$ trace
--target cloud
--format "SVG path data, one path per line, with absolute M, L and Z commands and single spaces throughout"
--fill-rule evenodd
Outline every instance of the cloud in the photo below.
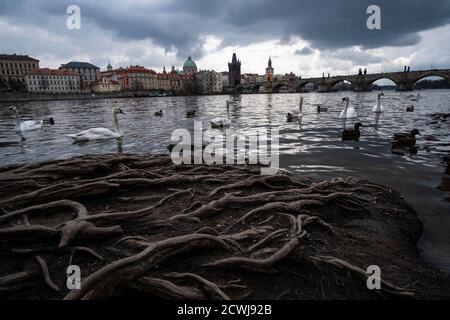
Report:
M 189 54 L 197 59 L 208 61 L 208 67 L 222 70 L 226 68 L 226 62 L 210 59 L 222 50 L 227 50 L 226 57 L 231 56 L 230 48 L 240 51 L 250 47 L 255 48 L 260 45 L 275 56 L 278 47 L 290 53 L 289 57 L 282 53 L 287 65 L 297 69 L 304 68 L 318 73 L 324 67 L 340 72 L 362 65 L 397 65 L 393 61 L 399 58 L 415 61 L 419 64 L 428 62 L 427 53 L 422 50 L 413 56 L 423 41 L 442 38 L 435 30 L 448 26 L 450 22 L 450 0 L 435 0 L 431 3 L 421 0 L 376 0 L 381 9 L 382 30 L 368 30 L 365 23 L 369 15 L 365 12 L 368 6 L 375 3 L 371 0 L 348 0 L 342 1 L 320 0 L 241 0 L 237 1 L 209 0 L 111 0 L 107 1 L 76 0 L 82 11 L 82 31 L 72 31 L 65 28 L 66 9 L 74 0 L 0 0 L 0 7 L 0 52 L 28 53 L 43 58 L 46 63 L 62 62 L 78 57 L 88 59 L 102 65 L 109 59 L 117 63 L 139 63 L 153 67 L 180 65 Z M 437 56 L 432 51 L 440 52 L 439 64 L 450 64 L 449 51 L 450 45 L 443 40 L 434 43 L 430 55 Z M 263 68 L 267 61 L 265 56 L 263 61 L 252 61 L 253 68 Z M 252 57 L 250 52 L 241 55 Z M 13 34 L 20 38 L 14 39 Z
M 305 47 L 300 50 L 296 50 L 295 52 L 295 55 L 309 55 L 315 52 L 314 51 L 314 50 L 309 47 Z

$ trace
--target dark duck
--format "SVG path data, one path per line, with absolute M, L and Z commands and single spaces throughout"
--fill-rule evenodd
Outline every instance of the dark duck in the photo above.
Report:
M 360 135 L 361 135 L 360 128 L 361 127 L 363 127 L 362 123 L 359 122 L 355 124 L 354 129 L 346 129 L 343 131 L 342 138 L 343 141 L 347 141 L 351 140 L 355 141 L 359 141 Z
M 400 147 L 414 147 L 416 144 L 416 137 L 417 135 L 421 135 L 419 129 L 415 129 L 410 132 L 412 133 L 398 133 L 394 135 L 394 140 L 393 142 L 395 146 Z

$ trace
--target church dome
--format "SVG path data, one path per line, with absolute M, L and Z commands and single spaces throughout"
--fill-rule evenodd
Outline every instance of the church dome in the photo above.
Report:
M 186 68 L 197 68 L 196 63 L 192 60 L 191 56 L 189 56 L 187 61 L 185 62 L 183 67 Z

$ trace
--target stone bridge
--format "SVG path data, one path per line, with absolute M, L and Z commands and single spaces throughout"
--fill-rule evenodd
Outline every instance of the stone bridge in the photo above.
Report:
M 413 91 L 415 83 L 427 77 L 434 76 L 438 76 L 444 78 L 450 83 L 450 69 L 434 69 L 431 70 L 400 72 L 354 75 L 299 79 L 295 78 L 284 80 L 267 81 L 259 83 L 253 83 L 241 85 L 235 88 L 238 93 L 259 93 L 263 87 L 265 92 L 270 93 L 276 93 L 281 91 L 291 93 L 302 92 L 307 84 L 313 84 L 316 89 L 317 87 L 319 92 L 328 92 L 333 91 L 333 87 L 339 83 L 345 81 L 350 83 L 353 91 L 358 92 L 370 91 L 373 83 L 382 79 L 388 79 L 394 82 L 397 87 L 397 91 Z

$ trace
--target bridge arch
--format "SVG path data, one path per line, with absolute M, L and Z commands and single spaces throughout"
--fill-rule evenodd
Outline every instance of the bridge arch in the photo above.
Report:
M 413 83 L 414 89 L 419 88 L 426 89 L 426 84 L 424 88 L 422 83 L 422 87 L 420 84 L 422 81 L 431 80 L 431 79 L 428 78 L 439 78 L 439 80 L 444 80 L 447 82 L 448 86 L 450 86 L 450 76 L 448 76 L 441 74 L 433 73 L 435 74 L 425 75 L 416 78 Z M 443 88 L 445 88 L 445 85 L 444 87 L 440 86 L 438 87 Z M 432 80 L 434 81 L 439 81 L 435 79 L 434 79 Z
M 381 80 L 388 80 L 393 83 L 394 83 L 395 86 L 398 86 L 398 84 L 396 80 L 394 78 L 390 77 L 382 76 L 383 77 L 378 77 L 369 81 L 369 84 L 368 82 L 369 87 L 375 84 L 375 82 L 377 82 Z
M 252 87 L 251 92 L 254 93 L 261 93 L 261 91 L 265 92 L 265 86 L 262 84 L 256 84 L 256 85 Z
M 311 80 L 312 81 L 304 81 L 299 83 L 296 88 L 296 92 L 303 92 L 305 88 L 308 84 L 312 84 L 315 88 L 317 86 L 316 82 L 315 82 Z
M 277 84 L 274 88 L 273 86 L 272 92 L 275 93 L 279 93 L 282 88 L 286 88 L 284 89 L 288 92 L 289 91 L 289 87 L 288 85 L 284 83 L 279 83 L 281 84 Z
M 416 83 L 420 81 L 426 79 L 424 78 L 435 77 L 439 77 L 445 79 L 450 82 L 450 75 L 446 75 L 442 73 L 436 72 L 428 72 L 414 79 L 414 83 Z
M 334 88 L 340 83 L 347 84 L 347 83 L 351 85 L 352 86 L 353 84 L 354 83 L 346 78 L 339 78 L 341 79 L 336 79 L 332 81 L 327 84 L 328 88 L 328 91 L 334 91 Z

